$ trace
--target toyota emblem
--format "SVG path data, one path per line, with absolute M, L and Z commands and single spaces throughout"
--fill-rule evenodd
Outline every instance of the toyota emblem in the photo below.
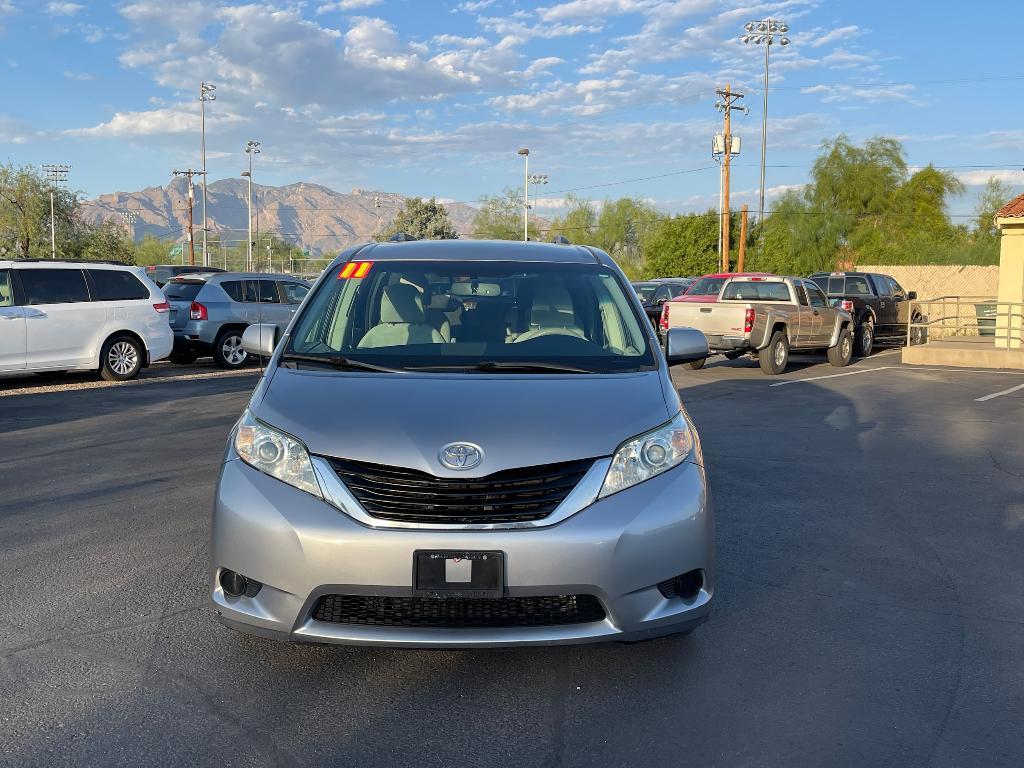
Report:
M 473 443 L 457 442 L 446 445 L 442 448 L 439 455 L 439 459 L 442 465 L 453 470 L 468 470 L 474 468 L 480 464 L 483 458 L 483 452 L 481 448 Z

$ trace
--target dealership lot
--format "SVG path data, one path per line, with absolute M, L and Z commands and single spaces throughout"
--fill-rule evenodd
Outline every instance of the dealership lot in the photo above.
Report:
M 718 590 L 712 619 L 693 635 L 637 645 L 459 652 L 291 646 L 238 635 L 218 625 L 206 603 L 209 515 L 217 467 L 230 426 L 245 405 L 258 370 L 219 376 L 212 367 L 154 369 L 132 386 L 90 386 L 71 394 L 62 380 L 0 380 L 0 478 L 0 764 L 402 765 L 867 765 L 1010 766 L 1024 754 L 1024 665 L 1020 637 L 1024 622 L 1024 376 L 988 371 L 916 369 L 899 365 L 897 352 L 883 352 L 839 372 L 819 358 L 795 359 L 787 375 L 766 378 L 754 362 L 713 360 L 701 371 L 678 368 L 673 376 L 701 433 L 718 517 Z

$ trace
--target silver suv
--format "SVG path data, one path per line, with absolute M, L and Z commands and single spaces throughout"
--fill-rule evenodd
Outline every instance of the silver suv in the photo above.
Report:
M 173 362 L 187 364 L 199 357 L 212 354 L 216 364 L 223 368 L 239 368 L 247 362 L 249 355 L 242 347 L 242 334 L 252 324 L 271 324 L 283 331 L 309 291 L 310 283 L 289 276 L 265 273 L 217 273 L 213 274 L 188 274 L 168 280 L 163 289 L 170 305 L 169 321 L 174 333 L 174 348 L 170 358 Z
M 252 325 L 243 336 L 247 351 L 274 355 L 232 435 L 219 476 L 213 519 L 211 596 L 220 620 L 237 630 L 286 640 L 414 647 L 456 647 L 628 641 L 690 631 L 707 618 L 714 590 L 712 510 L 699 440 L 671 379 L 668 365 L 701 359 L 708 353 L 704 335 L 690 329 L 671 329 L 663 356 L 638 299 L 616 264 L 602 251 L 579 246 L 497 241 L 424 241 L 367 245 L 344 253 L 325 271 L 290 327 L 282 334 L 272 325 Z

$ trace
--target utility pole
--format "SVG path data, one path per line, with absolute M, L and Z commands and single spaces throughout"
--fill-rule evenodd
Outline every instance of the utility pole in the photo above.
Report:
M 730 165 L 732 149 L 731 114 L 733 110 L 749 111 L 746 107 L 738 105 L 738 101 L 744 98 L 744 94 L 733 91 L 728 83 L 724 90 L 720 89 L 716 91 L 720 99 L 716 104 L 716 109 L 724 113 L 723 191 L 722 236 L 722 272 L 729 272 L 730 230 Z
M 748 204 L 743 204 L 741 211 L 741 227 L 740 240 L 738 248 L 737 268 L 736 271 L 740 273 L 745 272 L 745 255 L 747 238 L 748 224 Z
M 529 188 L 529 171 L 528 167 L 530 150 L 524 146 L 516 152 L 524 158 L 524 233 L 523 240 L 528 242 L 528 226 L 529 204 L 528 190 Z
M 247 178 L 248 182 L 248 235 L 247 258 L 246 271 L 252 271 L 253 267 L 253 248 L 254 244 L 253 235 L 253 216 L 252 163 L 253 155 L 261 153 L 260 147 L 261 143 L 256 140 L 249 140 L 246 145 L 244 150 L 248 158 L 248 171 L 243 171 L 242 176 Z M 258 223 L 257 225 L 257 237 L 258 235 Z
M 55 238 L 55 189 L 57 184 L 67 180 L 67 175 L 72 166 L 65 164 L 46 164 L 42 166 L 45 176 L 51 183 L 50 189 L 51 225 L 51 258 L 56 259 Z
M 188 232 L 189 254 L 189 265 L 195 266 L 195 251 L 193 222 L 194 188 L 192 177 L 198 175 L 205 176 L 205 171 L 189 169 L 182 171 L 176 170 L 172 171 L 174 176 L 185 176 L 187 179 L 188 203 Z
M 216 87 L 202 80 L 201 84 L 199 99 L 201 103 L 201 155 L 203 176 L 202 181 L 203 252 L 203 266 L 210 266 L 208 251 L 207 193 L 206 168 L 205 123 L 205 102 L 217 100 L 214 94 Z

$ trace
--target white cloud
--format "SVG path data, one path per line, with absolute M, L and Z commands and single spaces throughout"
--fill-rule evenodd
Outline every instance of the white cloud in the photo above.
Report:
M 856 25 L 850 25 L 826 31 L 819 28 L 807 33 L 802 33 L 794 36 L 795 41 L 801 44 L 805 44 L 812 48 L 816 48 L 843 40 L 850 39 L 862 35 L 864 31 Z
M 555 66 L 560 64 L 564 64 L 566 60 L 556 57 L 544 57 L 533 61 L 524 71 L 524 76 L 528 78 L 534 78 L 542 74 L 550 74 L 550 69 Z
M 837 84 L 839 85 L 817 85 L 799 89 L 801 93 L 807 95 L 820 94 L 823 103 L 844 103 L 849 104 L 850 102 L 873 103 L 885 101 L 905 101 L 909 103 L 918 103 L 913 97 L 914 86 L 910 84 L 900 84 L 873 86 L 869 85 L 856 86 Z
M 85 8 L 83 5 L 72 2 L 49 2 L 46 7 L 47 14 L 51 16 L 74 16 Z
M 1018 129 L 1011 129 L 1009 130 L 996 130 L 986 132 L 981 138 L 982 145 L 988 148 L 1009 149 L 1020 151 L 1024 146 L 1024 130 Z
M 456 9 L 461 10 L 468 12 L 475 12 L 491 6 L 496 0 L 476 0 L 474 1 L 469 1 L 461 3 Z
M 480 48 L 490 44 L 486 38 L 481 36 L 469 37 L 447 34 L 441 34 L 432 38 L 432 42 L 438 45 L 445 46 L 453 46 L 461 48 Z
M 8 143 L 18 145 L 27 143 L 37 136 L 38 132 L 31 128 L 28 124 L 16 119 L 0 115 L 0 142 Z
M 191 103 L 165 108 L 143 111 L 117 112 L 110 120 L 91 127 L 64 130 L 66 136 L 91 138 L 142 137 L 179 134 L 194 134 L 200 130 L 200 116 Z M 207 130 L 222 130 L 233 123 L 246 122 L 247 118 L 221 113 L 215 123 L 208 124 Z
M 336 2 L 330 2 L 320 5 L 316 11 L 317 15 L 335 11 L 346 11 L 370 7 L 379 4 L 383 0 L 339 0 Z
M 76 72 L 69 70 L 64 70 L 63 76 L 68 79 L 79 81 L 90 81 L 96 79 L 94 75 L 84 72 Z
M 835 69 L 847 69 L 856 68 L 862 70 L 866 68 L 877 69 L 875 65 L 876 58 L 872 56 L 850 52 L 844 49 L 839 49 L 821 58 L 821 63 Z
M 1000 169 L 996 170 L 986 169 L 981 169 L 956 173 L 957 178 L 967 187 L 975 187 L 984 186 L 990 178 L 1012 185 L 1024 185 L 1024 170 Z
M 548 22 L 583 19 L 588 20 L 596 18 L 627 14 L 647 10 L 658 4 L 657 0 L 572 0 L 550 7 L 537 9 L 537 13 L 543 21 Z

